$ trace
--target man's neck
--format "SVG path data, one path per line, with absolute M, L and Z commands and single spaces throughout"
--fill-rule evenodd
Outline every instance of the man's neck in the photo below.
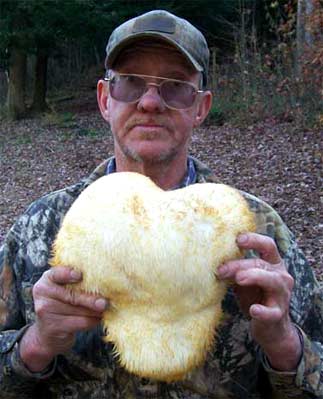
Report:
M 187 168 L 187 156 L 179 157 L 167 162 L 140 162 L 126 158 L 122 157 L 118 157 L 116 153 L 116 171 L 119 172 L 127 171 L 140 173 L 151 178 L 152 181 L 161 188 L 165 190 L 171 189 L 175 187 L 180 183 L 184 176 L 186 172 Z

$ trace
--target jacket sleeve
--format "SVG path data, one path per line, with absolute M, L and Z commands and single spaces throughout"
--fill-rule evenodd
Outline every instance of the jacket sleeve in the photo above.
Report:
M 27 397 L 28 393 L 38 381 L 51 375 L 53 369 L 48 369 L 43 373 L 31 373 L 24 365 L 20 357 L 18 348 L 19 342 L 25 331 L 29 326 L 25 316 L 30 304 L 26 304 L 24 298 L 28 298 L 31 293 L 31 287 L 28 283 L 24 284 L 23 279 L 25 271 L 21 266 L 21 260 L 19 254 L 19 232 L 22 222 L 22 217 L 16 223 L 9 232 L 0 250 L 0 397 Z
M 303 342 L 303 354 L 296 371 L 292 375 L 276 372 L 269 367 L 267 370 L 273 385 L 279 390 L 293 392 L 290 386 L 288 390 L 284 385 L 284 379 L 290 382 L 286 385 L 292 384 L 299 389 L 298 396 L 296 396 L 296 392 L 291 396 L 284 395 L 287 397 L 312 398 L 323 398 L 323 293 L 322 288 L 317 281 L 304 255 L 295 242 L 293 242 L 284 257 L 285 263 L 289 271 L 295 279 L 295 284 L 291 300 L 291 304 L 290 308 L 291 318 L 298 328 Z
M 299 332 L 303 346 L 303 353 L 297 369 L 293 372 L 280 372 L 272 369 L 266 360 L 264 354 L 259 350 L 260 358 L 270 380 L 273 389 L 286 398 L 300 398 L 304 399 L 311 398 L 323 398 L 323 290 L 316 278 L 302 251 L 298 246 L 293 235 L 276 212 L 268 205 L 254 198 L 248 197 L 249 203 L 256 215 L 259 232 L 271 236 L 275 241 L 281 255 L 289 272 L 293 277 L 295 282 L 290 305 L 290 315 Z

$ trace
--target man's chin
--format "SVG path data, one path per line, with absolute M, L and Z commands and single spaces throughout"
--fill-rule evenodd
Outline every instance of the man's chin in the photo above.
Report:
M 175 158 L 178 152 L 177 148 L 153 148 L 148 146 L 146 147 L 142 147 L 137 149 L 135 148 L 128 148 L 130 147 L 123 148 L 123 152 L 126 157 L 132 160 L 137 162 L 153 164 L 165 162 L 169 162 Z

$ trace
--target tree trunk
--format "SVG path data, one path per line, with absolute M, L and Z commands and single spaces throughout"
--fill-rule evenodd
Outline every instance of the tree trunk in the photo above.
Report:
M 305 0 L 305 32 L 304 39 L 305 43 L 309 46 L 312 46 L 314 41 L 313 35 L 311 31 L 311 22 L 310 18 L 314 10 L 314 7 L 313 0 Z
M 25 53 L 20 49 L 14 47 L 10 49 L 9 69 L 8 78 L 8 88 L 6 105 L 7 107 L 7 114 L 9 118 L 15 120 L 23 117 L 26 113 L 25 96 L 26 69 L 27 61 L 27 57 Z
M 300 75 L 302 63 L 302 58 L 304 51 L 305 46 L 311 47 L 313 44 L 313 36 L 311 32 L 310 17 L 314 9 L 313 0 L 298 0 L 297 5 L 297 19 L 296 36 L 297 46 L 296 53 L 297 61 L 296 65 L 297 71 L 297 75 Z
M 297 16 L 296 37 L 296 42 L 297 48 L 296 46 L 297 66 L 297 74 L 299 74 L 300 70 L 300 60 L 303 53 L 304 42 L 305 30 L 305 5 L 304 0 L 298 0 L 297 5 Z
M 31 111 L 36 113 L 40 113 L 48 110 L 49 108 L 46 102 L 47 80 L 47 75 L 48 55 L 46 51 L 38 49 L 36 57 L 35 72 L 34 88 L 33 95 L 33 99 L 31 107 Z

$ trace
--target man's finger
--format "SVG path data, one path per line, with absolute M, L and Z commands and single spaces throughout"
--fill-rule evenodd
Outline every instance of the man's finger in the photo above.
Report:
M 43 274 L 51 281 L 56 284 L 68 284 L 78 282 L 82 280 L 82 273 L 79 271 L 63 266 L 58 266 L 50 269 Z
M 242 259 L 231 261 L 226 262 L 225 264 L 220 266 L 217 270 L 216 275 L 221 279 L 235 279 L 235 277 L 238 272 L 245 271 L 251 269 L 260 269 L 268 271 L 270 270 L 274 271 L 278 269 L 278 265 L 272 265 L 265 261 L 259 258 L 252 258 L 250 259 Z
M 94 310 L 100 312 L 107 310 L 108 306 L 108 301 L 104 298 L 96 295 L 79 292 L 73 290 L 62 285 L 52 282 L 52 275 L 47 275 L 44 279 L 40 279 L 33 287 L 33 295 L 35 302 L 39 300 L 43 302 L 52 301 L 52 300 L 61 302 L 63 304 L 68 304 L 74 307 L 82 307 Z M 60 275 L 58 280 L 62 281 L 62 276 Z M 62 274 L 66 273 L 63 270 Z M 54 275 L 54 280 L 56 277 Z
M 236 276 L 235 281 L 238 285 L 243 286 L 255 286 L 263 288 L 265 290 L 269 290 L 272 292 L 283 292 L 288 291 L 292 288 L 293 284 L 293 278 L 287 272 L 283 273 L 278 273 L 276 272 L 252 268 L 254 269 L 245 270 L 238 272 Z
M 270 263 L 275 264 L 280 263 L 282 260 L 276 245 L 275 241 L 271 238 L 267 236 L 256 233 L 246 233 L 240 234 L 237 238 L 237 243 L 240 248 L 245 249 L 252 249 L 257 251 L 262 259 Z
M 269 323 L 271 324 L 280 321 L 283 315 L 282 310 L 277 306 L 270 307 L 261 305 L 262 304 L 254 304 L 250 307 L 249 312 L 250 316 L 254 319 L 256 319 L 264 323 Z
M 77 316 L 86 317 L 102 317 L 102 314 L 105 309 L 101 306 L 99 310 L 96 306 L 91 308 L 83 306 L 74 306 L 68 303 L 57 300 L 51 298 L 49 299 L 42 299 L 35 302 L 35 310 L 37 315 L 43 317 L 47 317 L 50 315 L 55 315 L 59 317 L 73 317 Z

